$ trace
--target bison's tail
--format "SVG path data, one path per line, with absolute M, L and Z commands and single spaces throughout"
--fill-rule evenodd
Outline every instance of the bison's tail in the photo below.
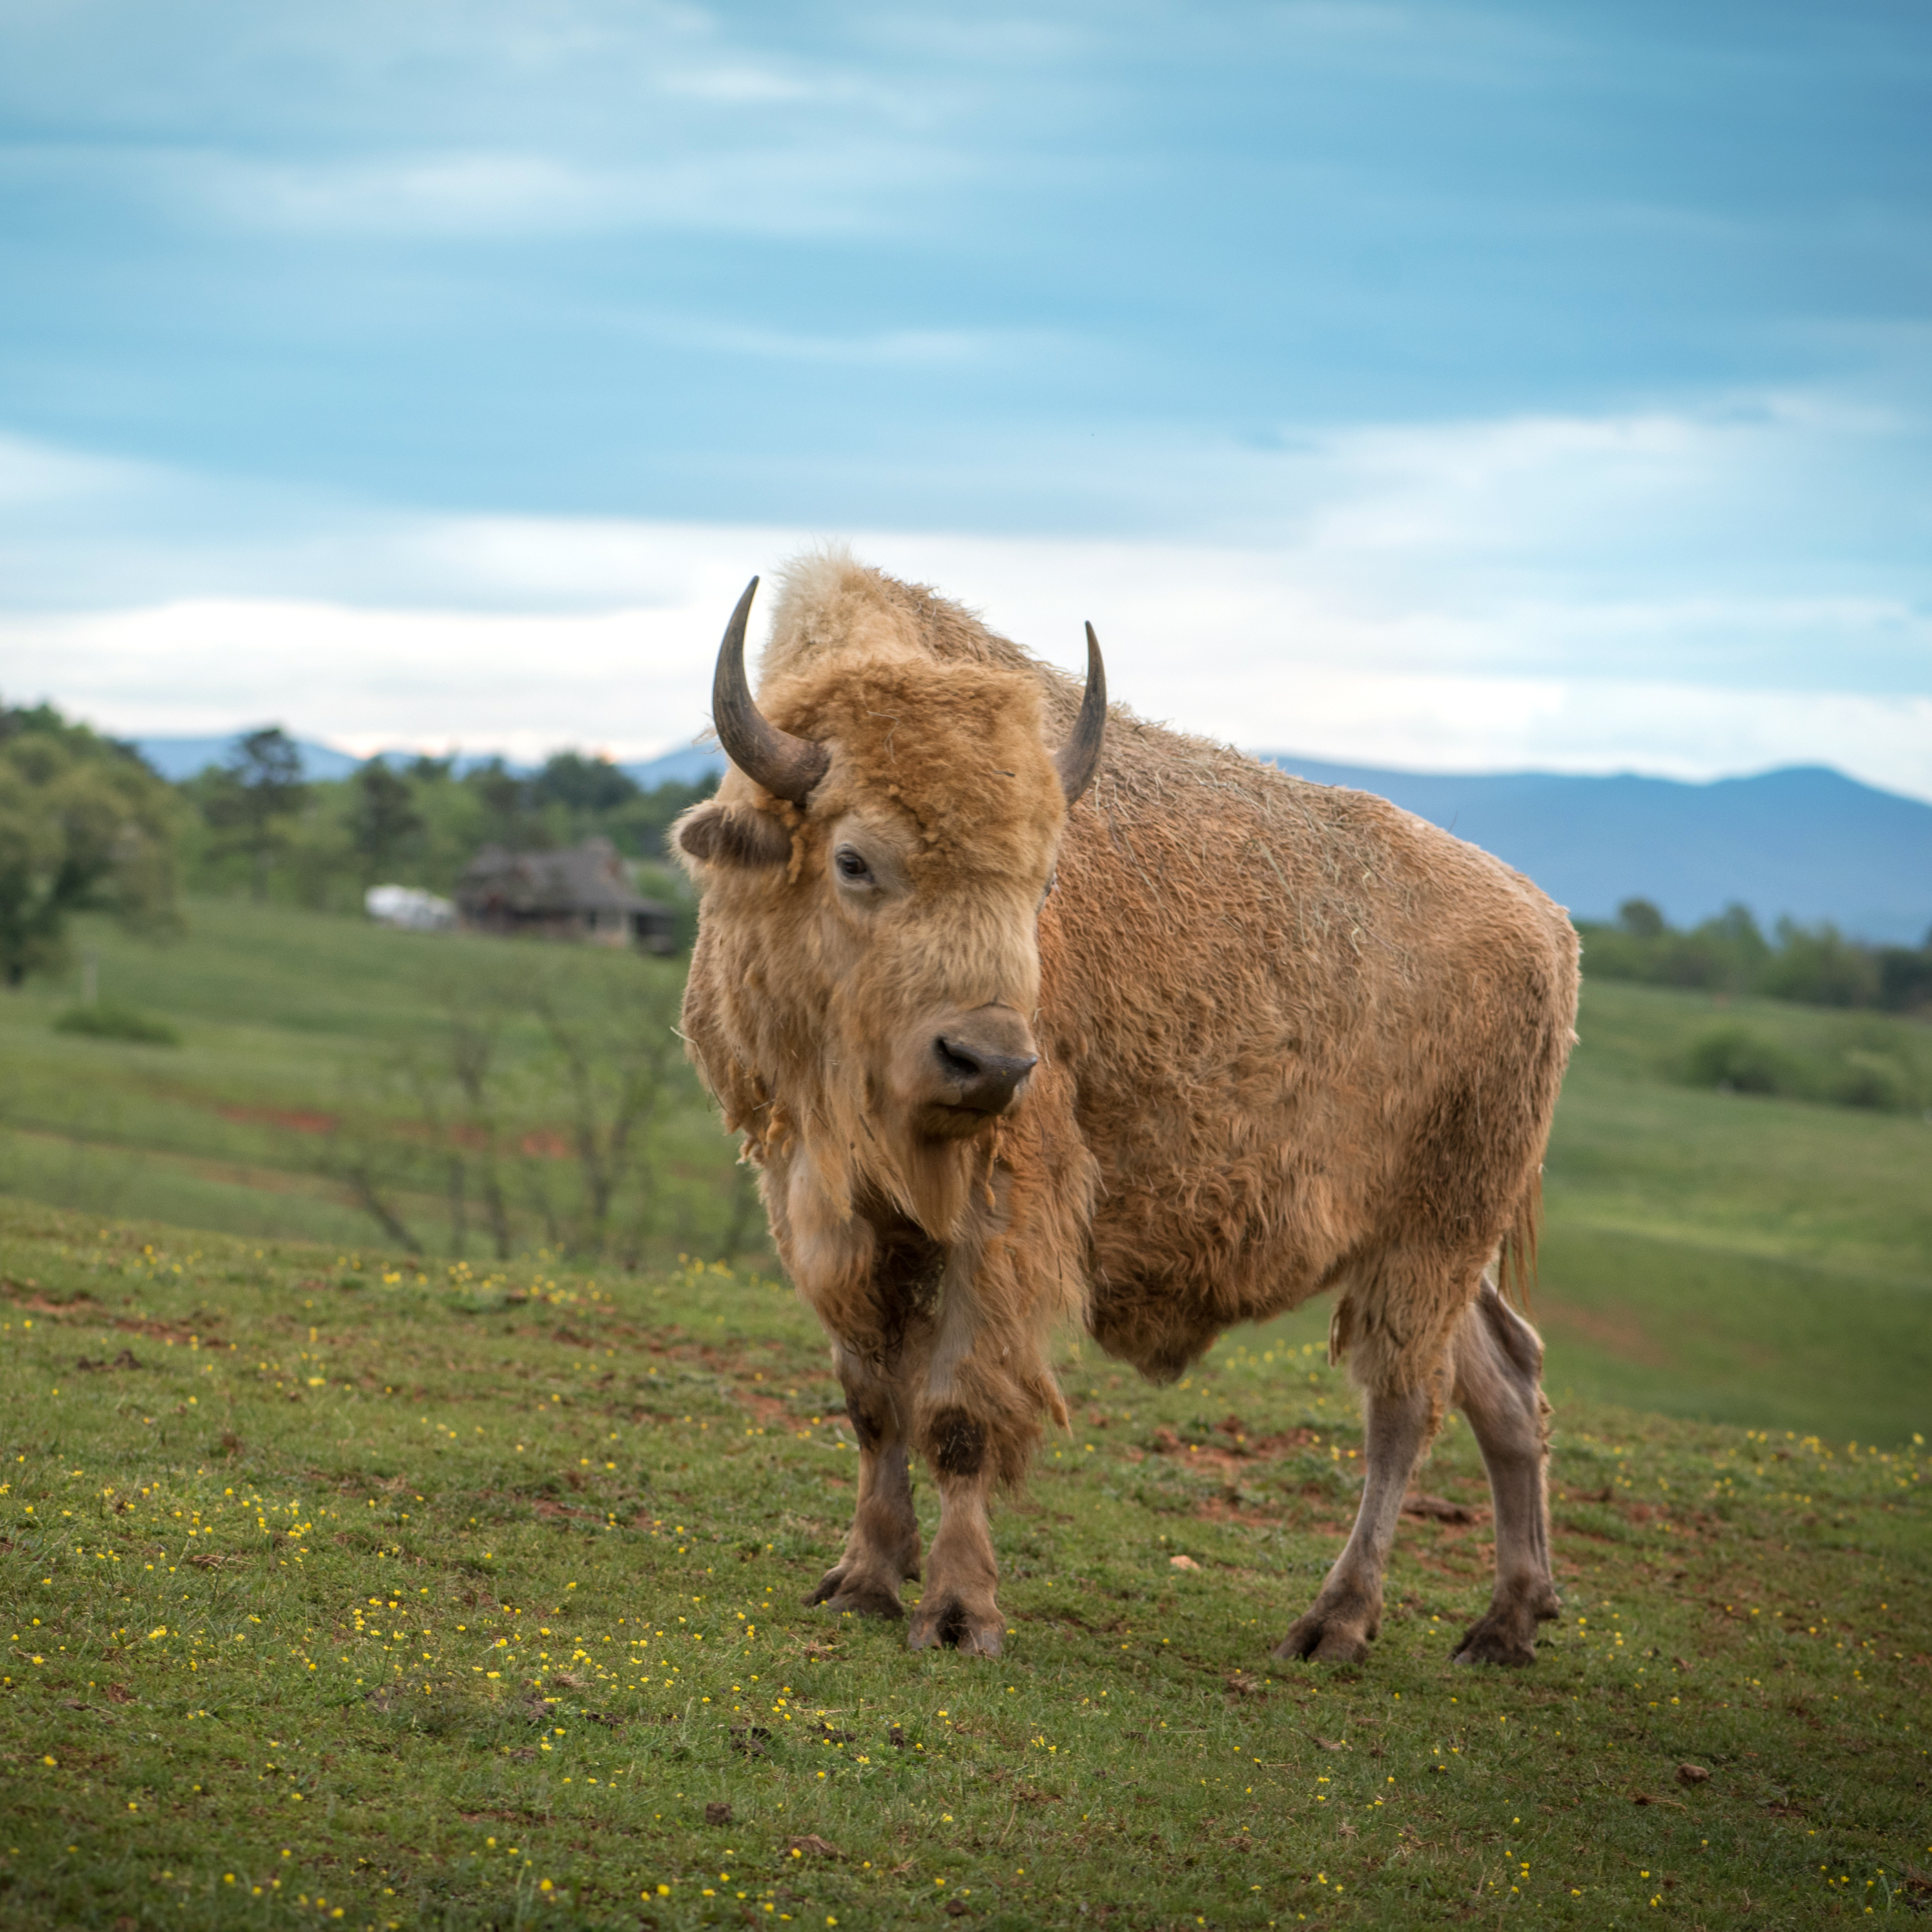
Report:
M 1519 1308 L 1527 1315 L 1529 1308 L 1530 1292 L 1536 1278 L 1538 1245 L 1542 1218 L 1542 1170 L 1540 1164 L 1520 1200 L 1514 1217 L 1500 1245 L 1498 1261 L 1498 1286 L 1502 1292 L 1515 1300 Z

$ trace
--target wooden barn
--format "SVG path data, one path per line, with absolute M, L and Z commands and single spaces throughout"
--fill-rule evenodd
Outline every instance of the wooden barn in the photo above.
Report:
M 607 838 L 590 838 L 577 848 L 564 850 L 516 852 L 496 845 L 482 848 L 465 873 L 455 896 L 460 923 L 466 929 L 500 934 L 536 936 L 618 946 L 632 946 L 652 953 L 668 954 L 677 950 L 674 909 L 637 894 L 616 849 Z

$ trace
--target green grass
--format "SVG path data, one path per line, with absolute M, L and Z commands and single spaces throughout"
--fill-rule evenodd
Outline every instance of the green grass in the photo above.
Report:
M 1468 1919 L 1566 1926 L 1804 1927 L 1923 1908 L 1928 1893 L 1928 1576 L 1925 1456 L 1574 1406 L 1554 1449 L 1557 1564 L 1567 1605 L 1530 1672 L 1466 1672 L 1446 1662 L 1452 1636 L 1487 1594 L 1482 1485 L 1466 1428 L 1448 1429 L 1420 1483 L 1480 1512 L 1472 1525 L 1404 1522 L 1383 1636 L 1364 1668 L 1271 1666 L 1267 1654 L 1338 1548 L 1360 1464 L 1354 1403 L 1313 1348 L 1277 1327 L 1224 1340 L 1200 1372 L 1156 1392 L 1088 1351 L 1064 1364 L 1074 1425 L 997 1522 L 1010 1653 L 994 1665 L 905 1651 L 898 1629 L 796 1608 L 841 1540 L 856 1458 L 812 1320 L 771 1282 L 697 1268 L 671 1277 L 583 1278 L 537 1261 L 489 1270 L 109 1225 L 44 1208 L 0 1206 L 0 1920 L 10 1928 L 828 1926 L 1382 1927 Z
M 1697 1090 L 1683 1083 L 1696 1043 L 1718 1026 L 1740 1025 L 1795 1062 L 1827 1067 L 1860 1052 L 1910 1066 L 1932 1066 L 1932 1029 L 1906 1020 L 1606 981 L 1586 986 L 1580 1034 L 1547 1162 L 1547 1230 L 1534 1311 L 1547 1334 L 1552 1395 L 1894 1444 L 1932 1430 L 1932 1125 L 1919 1115 Z M 260 1238 L 307 1238 L 346 1248 L 381 1238 L 368 1216 L 317 1168 L 326 1122 L 385 1068 L 437 1037 L 452 1007 L 536 964 L 565 972 L 587 988 L 617 982 L 643 963 L 602 954 L 380 930 L 354 920 L 228 900 L 194 902 L 186 939 L 158 949 L 92 922 L 82 937 L 100 953 L 102 998 L 162 1017 L 182 1035 L 175 1050 L 53 1032 L 72 989 L 45 984 L 0 999 L 0 1189 L 89 1214 L 149 1217 Z M 656 1252 L 720 1252 L 730 1219 L 731 1148 L 691 1080 L 682 1080 L 666 1126 L 678 1198 Z M 440 1203 L 418 1192 L 404 1203 L 433 1246 L 446 1240 Z M 1298 1342 L 1320 1339 L 1325 1304 L 1291 1324 Z
M 151 1046 L 172 1046 L 180 1044 L 178 1034 L 169 1023 L 126 1008 L 110 1005 L 82 1004 L 68 1008 L 52 1022 L 56 1032 Z
M 159 946 L 130 938 L 104 920 L 80 921 L 82 939 L 97 952 L 104 1007 L 131 1005 L 172 1026 L 181 1043 L 173 1048 L 56 1031 L 72 989 L 40 982 L 0 1000 L 0 1190 L 96 1214 L 146 1216 L 248 1235 L 352 1244 L 381 1236 L 374 1222 L 327 1171 L 334 1124 L 370 1114 L 391 1133 L 397 1202 L 430 1248 L 450 1247 L 448 1209 L 431 1177 L 412 1173 L 428 1142 L 409 1071 L 420 1064 L 446 1075 L 452 1018 L 502 1012 L 501 1058 L 520 1119 L 562 1146 L 568 1140 L 568 1100 L 553 1071 L 538 1076 L 542 1042 L 530 996 L 541 985 L 564 1006 L 584 1012 L 652 980 L 668 982 L 674 1015 L 675 967 L 602 950 L 392 932 L 355 919 L 212 898 L 190 904 L 187 937 Z M 679 1062 L 658 1125 L 662 1228 L 650 1245 L 658 1258 L 717 1251 L 734 1220 L 734 1155 L 695 1080 Z M 472 1204 L 464 1252 L 479 1258 L 486 1249 Z M 526 1208 L 518 1219 L 520 1245 L 543 1238 Z
M 1690 1045 L 1720 1017 L 1733 1017 L 1793 1054 L 1825 1055 L 1848 1040 L 1895 1031 L 1904 1054 L 1924 1052 L 1927 1029 L 1907 1021 L 1738 1000 L 1720 1010 L 1709 995 L 1605 981 L 1586 986 L 1577 1048 L 1560 1106 L 1546 1169 L 1546 1230 L 1534 1311 L 1550 1344 L 1546 1379 L 1553 1396 L 1616 1400 L 1683 1415 L 1824 1431 L 1838 1438 L 1896 1442 L 1932 1430 L 1932 1124 L 1918 1117 L 1687 1088 L 1674 1079 Z

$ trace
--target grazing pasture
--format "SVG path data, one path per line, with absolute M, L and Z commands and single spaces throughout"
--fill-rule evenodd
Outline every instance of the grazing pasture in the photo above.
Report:
M 1542 1273 L 1532 1310 L 1550 1344 L 1545 1379 L 1553 1400 L 1612 1400 L 1643 1409 L 1893 1444 L 1932 1426 L 1932 1122 L 1908 1113 L 1688 1085 L 1696 1046 L 1715 1028 L 1743 1028 L 1828 1088 L 1842 1067 L 1875 1059 L 1932 1077 L 1932 1027 L 1884 1015 L 1834 1012 L 1587 978 L 1580 1030 L 1548 1156 Z M 398 1067 L 440 1051 L 452 1016 L 552 973 L 580 1000 L 659 975 L 674 1010 L 674 968 L 628 958 L 374 929 L 357 921 L 289 908 L 193 901 L 185 938 L 158 949 L 88 920 L 80 939 L 100 952 L 102 1000 L 159 1016 L 182 1035 L 176 1048 L 55 1033 L 74 988 L 37 982 L 0 999 L 0 1190 L 97 1214 L 140 1216 L 264 1238 L 380 1244 L 381 1229 L 326 1170 L 330 1123 L 359 1109 L 394 1125 L 405 1217 L 430 1252 L 448 1258 L 447 1202 L 426 1183 L 418 1110 Z M 688 1072 L 673 1066 L 657 1126 L 658 1199 L 649 1257 L 765 1252 L 725 1138 Z M 526 1164 L 545 1180 L 568 1115 L 559 1095 L 538 1084 L 518 1100 L 543 1130 Z M 505 1064 L 529 1067 L 538 1045 L 527 1012 L 506 1025 Z M 1326 1301 L 1288 1322 L 1298 1347 L 1325 1336 Z M 492 1248 L 472 1215 L 463 1257 L 479 1265 Z M 541 1245 L 544 1231 L 527 1215 L 517 1228 L 520 1247 Z
M 615 1224 L 653 1260 L 762 1246 L 762 1230 L 724 1138 L 674 1034 L 682 976 L 679 964 L 581 948 L 379 929 L 357 919 L 230 901 L 191 902 L 187 936 L 163 946 L 130 940 L 103 922 L 82 921 L 82 942 L 98 950 L 102 1001 L 164 1019 L 180 1036 L 177 1047 L 85 1037 L 52 1030 L 73 990 L 36 982 L 0 1004 L 0 1188 L 26 1198 L 256 1236 L 395 1244 L 343 1177 L 366 1164 L 384 1202 L 428 1251 L 479 1259 L 496 1250 L 482 1198 L 486 1155 L 503 1191 L 513 1249 L 543 1246 L 582 1190 L 572 1083 L 546 1028 L 547 1014 L 614 1066 L 656 1052 L 653 1102 L 629 1141 L 630 1168 L 615 1198 Z M 472 1102 L 455 1077 L 459 1052 L 487 1048 L 484 1091 Z M 446 1155 L 467 1161 L 460 1240 L 454 1238 Z M 614 1092 L 604 1092 L 597 1126 L 607 1140 Z
M 1384 1634 L 1362 1667 L 1273 1666 L 1266 1654 L 1339 1546 L 1360 1466 L 1353 1398 L 1292 1323 L 1226 1337 L 1196 1374 L 1156 1391 L 1088 1349 L 1063 1364 L 1074 1424 L 996 1522 L 1010 1648 L 996 1664 L 903 1649 L 903 1631 L 797 1607 L 842 1538 L 856 1453 L 814 1323 L 773 1282 L 706 1265 L 631 1275 L 199 1234 L 9 1202 L 0 1222 L 0 1920 L 10 1926 L 700 1927 L 1372 1926 L 1453 1922 L 1796 1928 L 1922 1910 L 1932 1894 L 1932 1572 L 1924 1445 L 1664 1420 L 1577 1396 L 1559 1414 L 1552 1478 L 1562 1614 L 1526 1672 L 1454 1669 L 1448 1645 L 1488 1597 L 1485 1496 L 1466 1428 L 1445 1431 L 1396 1547 Z M 1552 1267 L 1590 1227 L 1552 1161 Z

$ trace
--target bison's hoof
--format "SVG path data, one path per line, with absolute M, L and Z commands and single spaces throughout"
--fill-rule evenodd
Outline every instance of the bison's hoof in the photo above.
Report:
M 908 1634 L 908 1648 L 915 1651 L 935 1647 L 955 1647 L 963 1654 L 996 1658 L 1002 1653 L 1003 1624 L 996 1610 L 989 1618 L 973 1617 L 959 1598 L 952 1597 L 934 1604 L 922 1603 Z
M 1304 1660 L 1341 1664 L 1362 1662 L 1369 1654 L 1369 1640 L 1358 1623 L 1311 1613 L 1298 1620 L 1270 1654 L 1282 1661 Z
M 1364 1594 L 1346 1589 L 1332 1592 L 1324 1591 L 1306 1613 L 1298 1620 L 1271 1655 L 1283 1661 L 1306 1660 L 1339 1664 L 1359 1663 L 1367 1657 L 1370 1642 L 1379 1633 L 1379 1603 Z
M 1534 1663 L 1536 1655 L 1532 1622 L 1528 1618 L 1498 1616 L 1492 1612 L 1483 1617 L 1466 1633 L 1453 1654 L 1452 1662 L 1465 1665 L 1487 1664 L 1508 1667 L 1522 1667 Z
M 801 1600 L 807 1607 L 822 1604 L 833 1614 L 850 1613 L 888 1619 L 901 1619 L 905 1614 L 896 1589 L 876 1579 L 861 1574 L 849 1574 L 843 1565 L 826 1573 L 817 1586 Z

